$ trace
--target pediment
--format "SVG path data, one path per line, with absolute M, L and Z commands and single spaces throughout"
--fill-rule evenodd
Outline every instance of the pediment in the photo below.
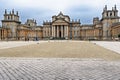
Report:
M 62 15 L 58 15 L 57 18 L 64 18 L 64 16 Z
M 53 20 L 52 25 L 58 25 L 56 24 L 62 25 L 66 25 L 70 24 L 66 21 L 61 19 L 59 19 L 54 21 Z
M 58 18 L 64 18 L 64 16 L 62 12 L 60 12 L 57 17 Z
M 54 23 L 66 23 L 66 21 L 61 19 L 57 20 L 55 20 Z

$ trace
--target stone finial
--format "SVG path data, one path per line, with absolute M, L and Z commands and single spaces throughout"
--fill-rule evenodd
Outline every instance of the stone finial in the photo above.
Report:
M 117 10 L 116 3 L 114 7 L 115 9 L 116 10 Z
M 45 21 L 43 21 L 43 26 L 45 23 Z
M 11 10 L 10 13 L 11 15 Z
M 14 14 L 14 9 L 12 9 L 12 14 Z
M 7 14 L 7 9 L 5 9 L 5 14 Z
M 57 15 L 63 15 L 62 11 L 59 11 L 61 12 Z
M 104 11 L 108 10 L 107 9 L 107 5 L 105 5 Z
M 80 22 L 80 18 L 78 21 Z
M 105 5 L 105 9 L 107 10 L 107 5 Z
M 35 19 L 35 25 L 37 25 L 37 21 Z
M 77 22 L 77 19 L 75 19 L 75 22 Z
M 16 13 L 17 17 L 18 15 L 18 10 Z

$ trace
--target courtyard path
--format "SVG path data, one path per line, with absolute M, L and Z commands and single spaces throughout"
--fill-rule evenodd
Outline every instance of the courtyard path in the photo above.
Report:
M 120 80 L 120 62 L 118 61 L 106 61 L 99 59 L 73 59 L 71 58 L 67 59 L 60 58 L 58 59 L 54 58 L 50 59 L 46 58 L 26 58 L 28 59 L 20 58 L 0 58 L 0 80 Z
M 114 41 L 92 41 L 92 43 L 96 43 L 96 44 L 105 48 L 116 52 L 120 54 L 120 42 Z

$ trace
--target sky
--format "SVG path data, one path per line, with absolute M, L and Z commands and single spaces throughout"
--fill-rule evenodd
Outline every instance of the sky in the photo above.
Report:
M 53 15 L 58 15 L 60 11 L 64 14 L 70 16 L 71 20 L 73 19 L 75 20 L 80 19 L 82 25 L 83 24 L 92 24 L 92 21 L 93 17 L 99 17 L 101 19 L 103 9 L 106 4 L 108 7 L 108 9 L 112 9 L 112 6 L 113 8 L 116 3 L 117 7 L 117 8 L 120 12 L 120 1 L 118 0 L 0 0 L 0 20 L 3 20 L 3 15 L 6 8 L 9 13 L 13 8 L 15 11 L 19 11 L 20 20 L 23 24 L 25 23 L 27 19 L 34 19 L 36 20 L 38 25 L 42 25 L 43 21 L 50 20 L 51 20 Z M 1 26 L 1 21 L 0 24 Z

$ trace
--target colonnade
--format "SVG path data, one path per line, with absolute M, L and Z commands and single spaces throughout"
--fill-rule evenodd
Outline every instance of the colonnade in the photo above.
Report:
M 52 37 L 59 38 L 68 38 L 68 26 L 66 25 L 53 25 L 52 28 Z

